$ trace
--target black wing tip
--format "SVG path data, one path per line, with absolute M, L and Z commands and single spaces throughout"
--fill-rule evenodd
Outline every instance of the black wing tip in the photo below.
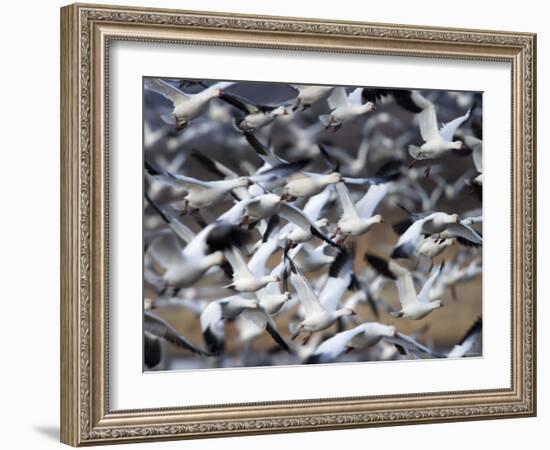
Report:
M 407 218 L 399 222 L 392 224 L 392 228 L 396 234 L 400 236 L 405 233 L 408 228 L 413 224 L 412 220 Z
M 390 256 L 393 259 L 407 259 L 411 256 L 412 252 L 411 247 L 405 244 L 403 244 L 399 246 L 394 248 Z
M 389 261 L 383 258 L 368 253 L 364 255 L 366 260 L 369 264 L 371 264 L 374 269 L 381 274 L 391 279 L 395 280 L 396 276 L 390 271 L 389 266 Z
M 145 192 L 144 195 L 145 198 L 149 204 L 153 209 L 167 224 L 171 223 L 171 219 L 163 208 L 151 198 L 147 192 Z
M 479 243 L 471 241 L 463 237 L 459 236 L 456 239 L 462 246 L 472 248 L 478 248 L 482 247 L 482 243 Z
M 280 347 L 285 351 L 289 353 L 292 353 L 292 351 L 285 340 L 283 338 L 278 332 L 278 331 L 274 328 L 268 323 L 266 326 L 266 330 Z
M 350 258 L 350 252 L 346 249 L 341 246 L 335 258 L 331 264 L 329 268 L 329 277 L 333 278 L 337 278 L 339 276 L 341 271 L 346 264 Z
M 208 326 L 203 332 L 203 336 L 210 355 L 218 355 L 223 353 L 225 345 L 224 346 L 224 341 L 220 341 L 210 329 Z
M 241 247 L 248 243 L 250 239 L 250 232 L 231 224 L 222 223 L 215 226 L 208 235 L 206 242 L 211 252 L 227 250 L 234 247 Z
M 314 226 L 312 224 L 310 227 L 310 231 L 312 235 L 317 237 L 332 246 L 336 248 L 340 248 L 341 246 L 325 235 Z

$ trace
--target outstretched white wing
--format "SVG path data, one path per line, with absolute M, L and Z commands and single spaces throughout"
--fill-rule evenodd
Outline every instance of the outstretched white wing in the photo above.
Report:
M 345 88 L 341 87 L 335 87 L 332 92 L 328 99 L 328 103 L 331 109 L 336 109 L 340 107 L 344 107 L 348 106 L 350 102 L 346 93 Z
M 231 266 L 234 272 L 233 279 L 241 278 L 252 278 L 253 276 L 248 267 L 242 255 L 238 249 L 232 247 L 231 249 L 224 251 L 224 255 Z
M 403 308 L 404 307 L 417 303 L 417 297 L 412 276 L 410 272 L 405 268 L 401 266 L 393 261 L 389 261 L 389 269 L 396 277 L 396 283 L 398 291 L 399 300 Z
M 290 281 L 297 293 L 300 301 L 305 311 L 305 316 L 312 316 L 325 312 L 314 292 L 312 287 L 307 279 L 300 273 L 291 272 L 290 277 Z
M 145 87 L 146 89 L 157 93 L 163 96 L 170 101 L 175 105 L 189 100 L 189 96 L 188 96 L 181 91 L 175 87 L 164 81 L 160 79 L 154 78 L 147 78 L 145 81 Z
M 355 208 L 360 217 L 364 219 L 368 219 L 372 216 L 374 211 L 378 205 L 388 192 L 389 188 L 389 183 L 383 183 L 378 185 L 371 185 L 369 189 L 365 195 L 356 203 Z
M 336 189 L 342 208 L 343 212 L 342 217 L 347 219 L 348 218 L 357 218 L 358 214 L 352 200 L 351 199 L 349 191 L 344 183 L 336 183 Z
M 446 141 L 452 141 L 455 133 L 458 128 L 470 117 L 471 109 L 469 109 L 464 115 L 456 118 L 445 124 L 441 129 L 439 133 Z

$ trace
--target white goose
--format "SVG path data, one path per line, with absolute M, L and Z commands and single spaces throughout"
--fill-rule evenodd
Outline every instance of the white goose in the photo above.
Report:
M 256 261 L 251 268 L 247 265 L 240 251 L 234 247 L 224 251 L 225 257 L 230 264 L 233 270 L 233 278 L 232 283 L 224 287 L 235 289 L 240 292 L 255 292 L 261 289 L 270 283 L 278 282 L 281 279 L 277 276 L 271 275 L 261 275 L 262 269 L 258 266 L 262 263 Z
M 196 234 L 186 226 L 170 211 L 159 206 L 146 195 L 147 200 L 153 208 L 179 238 L 188 244 L 183 247 L 173 234 L 161 235 L 151 243 L 146 252 L 166 270 L 160 278 L 165 286 L 178 289 L 191 285 L 203 276 L 210 267 L 222 264 L 224 260 L 223 252 L 213 249 L 218 245 L 213 242 L 214 239 L 224 242 L 227 246 L 232 241 L 232 227 L 215 223 L 207 226 Z
M 320 193 L 329 185 L 341 182 L 343 179 L 342 174 L 335 172 L 328 174 L 304 173 L 299 176 L 294 178 L 287 182 L 283 189 L 284 194 L 287 199 L 291 200 L 299 198 L 308 198 Z
M 210 302 L 202 312 L 200 318 L 200 322 L 202 334 L 208 349 L 213 354 L 219 354 L 223 352 L 225 344 L 225 321 L 235 319 L 241 315 L 269 333 L 276 342 L 286 351 L 290 351 L 289 347 L 280 334 L 273 320 L 267 312 L 261 307 L 256 299 L 251 299 L 238 296 L 234 296 Z
M 296 207 L 285 202 L 283 197 L 272 193 L 268 193 L 253 198 L 241 200 L 218 218 L 218 222 L 226 222 L 235 224 L 254 223 L 265 218 L 278 214 L 286 220 L 290 222 L 303 231 L 303 233 L 309 233 L 323 240 L 333 246 L 338 245 L 333 241 L 320 230 L 317 224 L 312 221 L 303 211 Z
M 350 329 L 336 334 L 319 345 L 305 362 L 310 364 L 321 363 L 330 363 L 335 361 L 343 354 L 351 350 L 358 348 L 363 349 L 371 347 L 379 343 L 382 339 L 395 345 L 422 353 L 435 355 L 430 349 L 419 343 L 411 337 L 403 334 L 398 331 L 395 326 L 386 325 L 376 322 L 367 322 Z
M 173 110 L 171 114 L 167 115 L 162 115 L 161 118 L 167 123 L 171 125 L 175 125 L 177 130 L 185 128 L 191 120 L 203 113 L 207 110 L 208 102 L 213 99 L 223 95 L 223 90 L 235 84 L 234 82 L 222 82 L 216 83 L 196 94 L 189 94 L 185 93 L 168 83 L 160 79 L 152 78 L 145 79 L 145 89 L 158 93 L 173 103 Z
M 296 290 L 299 299 L 304 309 L 305 316 L 302 322 L 298 326 L 293 334 L 292 339 L 295 339 L 303 332 L 307 333 L 304 343 L 306 343 L 314 332 L 323 330 L 331 326 L 341 317 L 348 316 L 357 314 L 351 308 L 343 308 L 337 309 L 338 304 L 350 281 L 351 271 L 349 266 L 350 258 L 348 252 L 341 252 L 331 267 L 331 271 L 330 276 L 319 297 L 315 293 L 309 281 L 290 259 L 287 259 L 291 267 L 290 281 Z
M 331 129 L 332 131 L 336 131 L 346 122 L 375 109 L 374 103 L 370 102 L 362 103 L 362 88 L 358 88 L 348 95 L 344 87 L 335 87 L 328 99 L 328 104 L 332 110 L 330 114 L 324 115 L 320 115 L 319 119 L 327 129 Z
M 310 198 L 304 207 L 303 212 L 309 219 L 313 223 L 319 228 L 327 227 L 329 221 L 325 218 L 318 219 L 322 211 L 331 196 L 329 189 L 325 189 L 320 193 Z M 310 230 L 289 223 L 280 233 L 280 237 L 289 241 L 294 245 L 311 240 L 313 236 Z
M 222 94 L 220 98 L 230 104 L 241 110 L 242 116 L 237 119 L 236 124 L 241 131 L 250 132 L 270 124 L 278 117 L 281 116 L 288 115 L 288 111 L 284 105 L 271 106 L 267 105 L 256 105 L 237 96 L 226 94 Z
M 179 188 L 183 188 L 187 193 L 182 201 L 175 206 L 184 213 L 190 211 L 197 210 L 221 202 L 232 190 L 249 186 L 253 183 L 248 177 L 240 177 L 231 179 L 212 181 L 203 181 L 195 178 L 169 172 L 153 163 L 145 161 L 145 167 L 149 175 L 155 179 L 160 179 L 169 185 Z
M 328 97 L 334 87 L 325 86 L 297 85 L 290 85 L 298 91 L 295 104 L 291 110 L 295 111 L 301 108 L 302 111 L 306 110 L 314 104 Z
M 358 236 L 369 231 L 373 225 L 383 222 L 381 214 L 373 215 L 373 213 L 382 199 L 386 196 L 389 188 L 389 184 L 385 183 L 377 185 L 372 185 L 364 196 L 355 204 L 352 201 L 348 190 L 344 183 L 337 183 L 336 189 L 342 209 L 342 213 L 336 227 L 335 238 L 341 242 L 349 236 Z
M 439 276 L 442 266 L 433 270 L 431 275 L 424 284 L 420 292 L 417 295 L 411 272 L 393 261 L 388 261 L 373 255 L 367 255 L 367 259 L 372 266 L 382 274 L 396 281 L 398 291 L 399 301 L 401 305 L 401 310 L 397 312 L 392 312 L 391 315 L 395 317 L 419 320 L 425 317 L 434 310 L 443 307 L 442 301 L 438 299 L 433 301 L 430 300 L 430 292 L 435 280 Z
M 409 148 L 410 155 L 414 158 L 413 163 L 418 160 L 431 159 L 438 157 L 451 150 L 460 150 L 464 148 L 463 142 L 459 140 L 453 141 L 454 134 L 461 125 L 470 117 L 471 108 L 463 115 L 452 120 L 439 129 L 435 107 L 433 103 L 416 91 L 410 91 L 410 99 L 421 111 L 418 113 L 420 132 L 425 143 L 419 147 L 412 145 Z
M 458 224 L 460 220 L 458 214 L 449 214 L 441 212 L 410 214 L 410 219 L 405 225 L 405 230 L 399 229 L 400 224 L 394 226 L 396 232 L 401 233 L 397 243 L 394 248 L 391 255 L 392 258 L 408 258 L 412 256 L 418 247 L 422 234 L 429 235 L 436 234 L 440 234 L 450 226 Z

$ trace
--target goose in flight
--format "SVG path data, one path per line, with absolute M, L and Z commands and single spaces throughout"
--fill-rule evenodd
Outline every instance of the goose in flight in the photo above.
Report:
M 236 204 L 218 218 L 218 222 L 226 222 L 236 224 L 242 224 L 246 223 L 253 224 L 263 219 L 277 214 L 300 229 L 304 233 L 309 233 L 333 246 L 337 247 L 338 245 L 321 231 L 318 225 L 311 220 L 302 210 L 284 201 L 284 196 L 280 196 L 272 193 L 268 193 L 257 197 L 242 200 Z
M 288 345 L 284 339 L 280 334 L 272 318 L 260 305 L 257 299 L 245 298 L 241 296 L 233 296 L 227 298 L 210 302 L 202 312 L 200 318 L 201 331 L 207 347 L 211 354 L 219 354 L 223 352 L 225 344 L 225 321 L 229 320 L 233 320 L 242 315 L 246 319 L 251 321 L 257 326 L 268 332 L 281 348 L 290 353 Z
M 304 111 L 309 108 L 315 103 L 324 99 L 328 97 L 334 87 L 326 86 L 298 85 L 291 85 L 298 93 L 295 104 L 292 108 L 293 112 L 299 110 Z
M 257 266 L 263 263 L 254 261 L 252 266 L 247 265 L 242 255 L 238 249 L 233 246 L 224 252 L 225 257 L 231 266 L 233 271 L 233 279 L 231 283 L 225 287 L 234 289 L 240 292 L 255 292 L 263 288 L 270 283 L 275 283 L 280 281 L 280 278 L 271 274 L 267 275 L 262 275 L 262 268 Z
M 200 348 L 192 343 L 184 337 L 170 324 L 156 315 L 149 311 L 145 311 L 143 324 L 144 330 L 144 359 L 145 365 L 149 368 L 153 368 L 161 362 L 162 358 L 162 346 L 161 341 L 168 342 L 176 347 L 184 349 L 203 356 L 212 356 L 209 352 Z
M 177 289 L 189 286 L 201 278 L 207 270 L 214 266 L 222 264 L 225 260 L 222 250 L 231 245 L 242 245 L 246 237 L 245 232 L 230 224 L 217 222 L 206 226 L 197 235 L 180 221 L 170 209 L 161 207 L 146 195 L 145 198 L 174 234 L 161 235 L 151 243 L 146 252 L 166 270 L 160 279 L 165 287 L 173 287 Z M 186 246 L 182 248 L 181 241 L 186 242 Z
M 418 247 L 422 235 L 439 235 L 448 229 L 468 240 L 479 241 L 479 235 L 472 233 L 472 229 L 461 224 L 458 214 L 449 214 L 441 212 L 412 213 L 402 206 L 398 205 L 410 215 L 407 219 L 394 225 L 394 229 L 400 236 L 391 254 L 391 258 L 409 258 L 414 254 Z M 441 236 L 446 238 L 451 236 Z
M 195 178 L 169 172 L 153 163 L 145 160 L 145 168 L 148 174 L 155 179 L 160 179 L 167 184 L 174 187 L 186 189 L 187 193 L 182 202 L 180 202 L 178 207 L 183 213 L 189 211 L 197 210 L 220 202 L 233 190 L 250 186 L 254 182 L 246 177 L 240 177 L 231 179 L 214 181 L 203 181 Z
M 392 260 L 386 260 L 370 254 L 367 257 L 368 262 L 380 273 L 396 281 L 401 309 L 400 311 L 391 313 L 393 317 L 417 320 L 424 318 L 434 310 L 443 307 L 442 301 L 438 299 L 433 301 L 430 300 L 430 292 L 435 281 L 442 269 L 443 265 L 433 270 L 430 276 L 424 284 L 420 292 L 417 295 L 411 272 L 398 264 Z
M 144 85 L 146 89 L 161 95 L 171 102 L 173 106 L 173 110 L 171 114 L 162 115 L 161 118 L 167 123 L 175 126 L 178 131 L 186 127 L 190 121 L 206 111 L 209 101 L 224 94 L 223 90 L 235 84 L 234 82 L 222 82 L 216 83 L 208 87 L 196 94 L 187 94 L 163 80 L 155 78 L 146 78 Z
M 241 131 L 250 132 L 270 124 L 279 116 L 288 115 L 288 111 L 284 105 L 278 105 L 274 106 L 266 105 L 257 105 L 243 99 L 235 95 L 223 93 L 219 98 L 232 105 L 241 111 L 241 117 L 236 118 L 236 126 Z
M 461 125 L 469 119 L 471 112 L 471 108 L 463 115 L 456 118 L 443 125 L 441 130 L 438 125 L 436 110 L 434 104 L 416 91 L 411 91 L 410 97 L 412 102 L 417 105 L 421 111 L 418 113 L 420 132 L 424 142 L 420 147 L 413 145 L 409 146 L 409 153 L 413 159 L 413 163 L 419 160 L 430 160 L 438 157 L 451 150 L 463 150 L 465 147 L 463 142 L 459 140 L 453 141 L 454 134 Z
M 322 192 L 310 198 L 309 199 L 303 209 L 304 215 L 320 229 L 328 225 L 328 220 L 324 218 L 319 219 L 321 212 L 331 197 L 331 193 L 329 189 L 325 188 Z M 288 240 L 294 245 L 308 241 L 314 236 L 309 229 L 290 224 L 280 231 L 280 237 Z
M 343 354 L 357 348 L 368 348 L 373 346 L 384 340 L 398 346 L 429 355 L 435 355 L 433 351 L 427 347 L 419 343 L 413 338 L 398 331 L 395 326 L 384 325 L 378 322 L 369 322 L 358 325 L 352 329 L 340 332 L 321 343 L 305 361 L 308 364 L 330 363 L 335 361 Z
M 371 227 L 375 224 L 383 222 L 383 218 L 380 214 L 372 215 L 375 209 L 388 192 L 388 183 L 376 185 L 372 185 L 364 196 L 355 204 L 352 201 L 348 190 L 344 183 L 337 183 L 336 189 L 342 209 L 342 213 L 338 222 L 334 237 L 340 245 L 348 236 L 358 236 L 369 231 Z
M 362 103 L 362 88 L 356 88 L 353 92 L 348 95 L 344 87 L 335 87 L 329 97 L 328 102 L 329 106 L 332 110 L 330 114 L 320 115 L 319 119 L 328 130 L 336 131 L 346 122 L 375 109 L 374 103 L 370 102 Z
M 316 295 L 309 281 L 290 259 L 286 257 L 291 269 L 290 277 L 290 281 L 297 293 L 299 299 L 304 309 L 305 316 L 302 322 L 298 326 L 292 336 L 292 340 L 296 339 L 302 332 L 308 333 L 303 343 L 306 344 L 313 333 L 327 328 L 334 324 L 341 317 L 355 315 L 355 311 L 349 308 L 343 308 L 337 309 L 341 296 L 349 284 L 349 278 L 351 277 L 350 262 L 351 258 L 347 252 L 342 251 L 331 266 L 331 273 L 329 273 L 329 278 L 320 296 Z

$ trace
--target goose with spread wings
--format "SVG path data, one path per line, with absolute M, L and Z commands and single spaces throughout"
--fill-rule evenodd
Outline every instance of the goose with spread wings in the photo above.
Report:
M 305 361 L 307 364 L 330 363 L 337 361 L 339 357 L 348 352 L 358 348 L 365 349 L 373 346 L 384 340 L 392 344 L 431 356 L 437 355 L 432 350 L 421 344 L 411 337 L 399 332 L 395 326 L 391 326 L 376 322 L 368 322 L 359 325 L 349 330 L 343 331 L 338 333 L 321 343 Z
M 400 236 L 391 254 L 391 258 L 410 258 L 416 251 L 420 243 L 422 236 L 437 235 L 444 239 L 451 238 L 455 238 L 464 245 L 471 246 L 478 246 L 482 245 L 483 240 L 480 234 L 465 221 L 461 221 L 458 214 L 450 214 L 443 212 L 434 212 L 412 213 L 400 205 L 401 208 L 406 211 L 409 216 L 407 219 L 394 225 L 394 229 Z
M 392 260 L 386 260 L 370 254 L 366 256 L 368 261 L 375 269 L 385 276 L 392 279 L 396 282 L 401 307 L 400 311 L 391 313 L 393 317 L 419 320 L 425 317 L 434 310 L 443 307 L 442 300 L 430 300 L 430 292 L 435 281 L 441 271 L 442 265 L 433 270 L 430 276 L 424 284 L 420 292 L 417 294 L 411 272 L 398 264 Z
M 295 103 L 291 110 L 295 111 L 299 110 L 304 111 L 309 108 L 314 104 L 328 97 L 334 87 L 331 86 L 297 85 L 295 84 L 290 86 L 295 89 L 299 93 L 296 97 Z
M 336 132 L 344 123 L 369 112 L 375 109 L 374 103 L 370 102 L 362 103 L 362 88 L 357 88 L 348 95 L 344 87 L 335 87 L 327 100 L 331 110 L 330 114 L 320 115 L 319 119 L 326 128 Z
M 332 264 L 327 283 L 318 297 L 309 281 L 290 259 L 286 258 L 291 268 L 290 281 L 296 291 L 304 310 L 304 318 L 298 326 L 293 334 L 292 339 L 296 339 L 301 333 L 308 333 L 303 343 L 306 344 L 313 333 L 326 329 L 332 325 L 341 317 L 355 315 L 355 311 L 349 308 L 338 308 L 341 297 L 349 285 L 351 276 L 351 257 L 347 251 L 341 251 L 338 256 Z
M 275 322 L 255 298 L 247 298 L 240 296 L 233 296 L 227 298 L 210 302 L 206 307 L 201 314 L 200 319 L 201 330 L 207 347 L 212 354 L 219 354 L 223 352 L 225 345 L 225 322 L 228 320 L 233 320 L 240 316 L 251 321 L 257 326 L 265 329 L 283 350 L 290 352 L 288 345 L 277 329 Z
M 288 115 L 287 109 L 285 105 L 265 105 L 255 104 L 236 95 L 223 93 L 219 98 L 223 100 L 237 108 L 241 114 L 236 120 L 236 125 L 240 131 L 250 132 L 270 124 L 279 116 Z
M 222 250 L 226 245 L 242 245 L 246 239 L 245 232 L 230 224 L 217 222 L 206 226 L 197 235 L 177 218 L 176 214 L 167 207 L 162 207 L 146 195 L 147 200 L 151 206 L 173 232 L 173 234 L 162 234 L 152 242 L 147 249 L 147 253 L 165 269 L 164 273 L 160 277 L 161 285 L 178 289 L 189 286 L 198 280 L 212 267 L 222 264 L 225 260 Z M 182 242 L 188 243 L 184 248 Z
M 195 94 L 191 94 L 185 93 L 162 79 L 152 78 L 147 78 L 144 83 L 145 89 L 149 90 L 161 95 L 172 103 L 173 107 L 171 114 L 162 115 L 161 118 L 167 123 L 175 126 L 178 131 L 186 127 L 191 120 L 205 112 L 210 101 L 223 95 L 225 89 L 235 84 L 235 82 L 220 82 L 212 85 Z
M 335 238 L 340 244 L 349 236 L 358 236 L 368 232 L 374 224 L 383 223 L 383 219 L 380 214 L 372 215 L 379 204 L 388 192 L 389 184 L 385 183 L 377 185 L 372 185 L 364 196 L 356 203 L 353 202 L 348 189 L 344 183 L 337 183 L 336 189 L 341 206 L 342 213 L 337 223 L 337 227 L 335 233 Z

